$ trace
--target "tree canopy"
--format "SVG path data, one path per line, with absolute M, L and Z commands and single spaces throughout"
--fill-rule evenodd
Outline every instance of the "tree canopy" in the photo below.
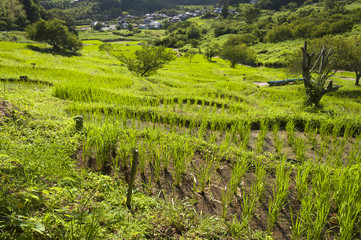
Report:
M 0 3 L 0 30 L 8 30 L 21 28 L 25 26 L 26 20 L 26 13 L 23 7 L 19 1 L 20 0 L 1 0 Z
M 359 81 L 361 76 L 361 34 L 360 36 L 346 40 L 342 41 L 340 45 L 339 46 L 339 51 L 338 64 L 340 69 L 355 72 L 356 76 L 356 80 L 354 84 L 359 85 Z
M 32 40 L 41 42 L 45 42 L 51 45 L 55 51 L 76 51 L 82 49 L 82 42 L 78 39 L 76 35 L 68 31 L 68 27 L 65 26 L 65 22 L 58 19 L 54 19 L 49 21 L 41 20 L 27 27 L 26 32 L 27 30 L 28 37 Z
M 221 54 L 222 58 L 229 61 L 230 65 L 233 69 L 235 67 L 237 63 L 245 64 L 249 64 L 251 65 L 255 63 L 256 58 L 256 54 L 249 48 L 243 43 L 244 44 L 234 45 L 226 45 L 221 52 Z
M 117 55 L 113 53 L 113 55 L 119 59 L 119 60 L 125 64 L 129 71 L 138 76 L 145 76 L 153 74 L 165 64 L 171 61 L 174 57 L 174 53 L 161 46 L 159 47 L 148 45 L 143 45 L 141 49 L 134 52 L 134 55 L 128 56 L 123 54 Z

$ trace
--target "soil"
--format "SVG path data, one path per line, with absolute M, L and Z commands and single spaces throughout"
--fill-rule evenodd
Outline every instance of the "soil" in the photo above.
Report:
M 261 87 L 264 86 L 268 86 L 268 83 L 266 82 L 252 82 L 255 84 Z
M 17 108 L 9 102 L 8 101 L 4 101 L 0 100 L 0 121 L 3 118 L 8 118 L 12 116 L 11 112 L 14 108 L 15 109 Z

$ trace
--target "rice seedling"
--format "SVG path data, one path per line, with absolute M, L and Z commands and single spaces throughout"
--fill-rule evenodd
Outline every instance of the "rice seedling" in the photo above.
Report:
M 164 172 L 168 172 L 168 168 L 170 163 L 171 156 L 171 152 L 170 147 L 166 141 L 163 141 L 160 146 L 162 155 L 162 161 Z
M 150 155 L 152 156 L 152 160 L 150 162 L 151 166 L 152 165 L 155 177 L 155 181 L 158 183 L 160 179 L 161 169 L 161 155 L 159 147 L 155 145 L 150 145 Z
M 308 144 L 311 145 L 312 149 L 315 150 L 317 146 L 317 136 L 318 130 L 317 128 L 312 126 L 308 121 L 307 123 L 305 129 L 306 137 L 307 135 Z M 307 124 L 309 124 L 309 128 L 307 125 Z
M 309 239 L 317 239 L 321 238 L 323 229 L 327 223 L 327 219 L 331 208 L 332 200 L 332 182 L 331 175 L 327 174 L 326 167 L 317 166 L 315 173 L 312 180 L 312 190 L 314 198 L 314 203 L 313 201 L 314 209 L 313 224 L 307 228 L 306 234 Z
M 296 151 L 297 159 L 297 160 L 302 162 L 306 159 L 305 158 L 306 142 L 300 137 L 296 137 L 294 143 L 295 143 L 294 146 Z
M 262 163 L 260 159 L 256 165 L 255 174 L 256 181 L 256 185 L 254 186 L 256 195 L 257 195 L 257 199 L 259 202 L 262 198 L 263 197 L 266 186 L 265 180 L 266 176 L 266 167 Z
M 249 222 L 251 219 L 254 213 L 256 208 L 257 208 L 262 197 L 265 189 L 265 184 L 266 170 L 262 163 L 260 159 L 256 164 L 255 175 L 255 181 L 251 186 L 250 193 L 246 193 L 243 189 L 242 192 L 242 204 L 241 202 L 242 209 L 242 213 L 241 217 L 242 221 L 241 223 L 241 227 L 244 228 L 248 227 Z
M 268 212 L 268 232 L 272 231 L 274 227 L 274 225 L 277 221 L 280 211 L 282 208 L 288 196 L 289 192 L 288 192 L 290 185 L 290 175 L 291 171 L 286 168 L 286 161 L 282 160 L 277 168 L 276 173 L 276 182 L 274 186 L 273 187 L 273 198 L 269 201 Z
M 241 140 L 241 144 L 240 148 L 242 149 L 246 149 L 248 146 L 248 144 L 250 139 L 251 127 L 251 123 L 249 122 L 243 122 L 243 123 L 238 125 L 239 127 L 239 129 L 238 129 Z
M 260 131 L 258 136 L 257 141 L 256 153 L 260 154 L 263 150 L 263 147 L 265 139 L 267 134 L 268 128 L 268 122 L 266 121 L 262 121 L 261 124 Z
M 295 218 L 295 214 L 291 211 L 292 229 L 292 239 L 303 239 L 306 234 L 307 228 L 308 230 L 311 226 L 309 225 L 312 225 L 314 208 L 312 194 L 308 192 L 307 193 L 302 199 L 301 203 L 301 207 L 298 213 Z
M 234 194 L 232 196 L 236 194 L 236 191 L 242 182 L 244 176 L 248 170 L 249 166 L 248 162 L 246 158 L 241 158 L 243 159 L 238 159 L 238 160 L 235 164 L 232 171 L 232 175 L 230 180 L 228 188 L 229 188 L 229 192 Z
M 283 142 L 280 136 L 279 135 L 279 124 L 275 123 L 272 126 L 273 138 L 277 154 L 281 155 L 282 157 L 283 151 L 282 153 L 283 149 Z
M 226 218 L 228 210 L 229 205 L 233 197 L 233 192 L 230 192 L 230 190 L 226 188 L 223 190 L 222 188 L 221 197 L 221 204 L 222 212 L 221 214 L 224 219 Z
M 242 218 L 241 227 L 243 228 L 247 228 L 256 208 L 258 204 L 258 200 L 256 190 L 255 188 L 251 188 L 251 192 L 247 194 L 243 189 L 242 194 L 242 204 L 241 202 L 242 209 L 241 220 Z
M 353 230 L 360 216 L 361 212 L 361 206 L 358 200 L 360 197 L 360 185 L 358 184 L 361 179 L 360 169 L 356 168 L 350 168 L 348 169 L 340 169 L 335 175 L 335 192 L 334 197 L 338 212 L 337 219 L 340 228 L 339 233 L 339 239 L 352 239 L 355 234 Z
M 293 120 L 289 120 L 286 125 L 286 129 L 288 140 L 289 145 L 292 146 L 294 145 L 295 137 L 295 124 Z
M 197 178 L 198 180 L 197 189 L 199 193 L 204 194 L 206 186 L 210 183 L 211 174 L 212 174 L 213 165 L 214 157 L 211 155 L 206 155 L 202 162 L 202 164 L 198 167 L 197 172 Z
M 192 159 L 194 151 L 192 149 L 188 141 L 184 145 L 182 145 L 179 143 L 175 143 L 175 145 L 173 145 L 173 149 L 172 153 L 173 157 L 174 173 L 174 179 L 175 179 L 174 183 L 177 187 L 180 184 L 182 176 L 186 171 L 188 163 Z
M 144 176 L 146 165 L 147 156 L 146 158 L 147 152 L 147 146 L 146 142 L 143 141 L 139 146 L 139 167 L 141 174 L 143 174 Z

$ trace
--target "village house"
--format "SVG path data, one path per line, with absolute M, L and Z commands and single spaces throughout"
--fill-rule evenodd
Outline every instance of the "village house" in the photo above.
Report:
M 159 29 L 163 28 L 163 25 L 160 23 L 156 21 L 155 21 L 153 22 L 152 22 L 148 25 L 148 29 Z

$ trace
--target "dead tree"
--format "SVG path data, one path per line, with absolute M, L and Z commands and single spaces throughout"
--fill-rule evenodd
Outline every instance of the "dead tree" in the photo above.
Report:
M 342 87 L 335 84 L 329 78 L 333 76 L 336 72 L 332 71 L 332 69 L 327 68 L 328 62 L 331 53 L 332 47 L 327 53 L 324 45 L 318 58 L 314 64 L 312 60 L 315 55 L 314 53 L 309 54 L 307 51 L 307 42 L 305 41 L 304 47 L 301 48 L 303 53 L 302 60 L 302 72 L 303 78 L 306 94 L 306 104 L 318 106 L 321 99 L 326 93 L 333 92 L 337 90 Z

